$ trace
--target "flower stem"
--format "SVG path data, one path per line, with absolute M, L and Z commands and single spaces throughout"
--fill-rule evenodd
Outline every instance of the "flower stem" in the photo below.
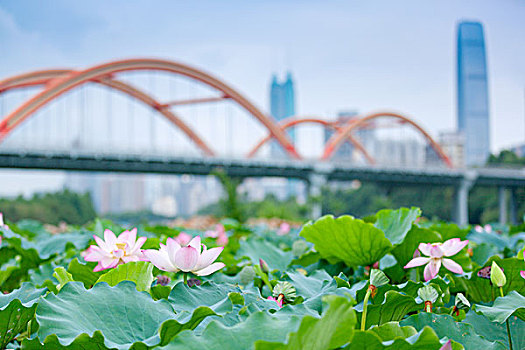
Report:
M 184 284 L 187 285 L 187 275 L 188 275 L 185 271 L 183 275 L 184 280 Z
M 510 350 L 513 350 L 513 348 L 511 334 L 509 323 L 509 321 L 507 317 L 506 324 L 507 333 L 508 337 L 509 345 Z
M 363 307 L 361 323 L 361 331 L 365 331 L 366 321 L 367 312 L 368 300 L 371 293 L 372 289 L 369 287 L 366 293 L 365 297 L 363 301 Z
M 508 337 L 509 345 L 510 350 L 513 350 L 513 348 L 511 334 L 510 327 L 508 317 L 506 320 L 506 328 Z M 503 288 L 501 287 L 499 287 L 501 297 L 504 297 Z

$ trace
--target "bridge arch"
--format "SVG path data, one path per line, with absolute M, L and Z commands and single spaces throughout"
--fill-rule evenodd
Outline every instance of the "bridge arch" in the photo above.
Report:
M 380 118 L 391 118 L 398 119 L 402 124 L 406 123 L 414 127 L 417 131 L 423 135 L 440 158 L 449 168 L 453 167 L 451 160 L 445 153 L 439 144 L 418 124 L 409 118 L 398 113 L 385 111 L 387 112 L 377 112 L 366 115 L 360 118 L 353 119 L 347 122 L 347 124 L 341 128 L 340 132 L 336 133 L 327 141 L 322 158 L 324 160 L 330 159 L 344 141 L 355 129 L 366 125 L 369 121 Z
M 211 148 L 180 118 L 173 112 L 167 108 L 163 108 L 161 103 L 157 101 L 152 97 L 135 87 L 127 83 L 113 79 L 107 78 L 100 78 L 92 81 L 111 88 L 126 94 L 134 98 L 156 110 L 160 113 L 179 129 L 201 149 L 203 153 L 209 156 L 214 156 L 215 154 Z M 67 74 L 71 74 L 73 70 L 59 69 L 53 70 L 36 71 L 6 79 L 0 83 L 0 93 L 10 90 L 25 87 L 43 85 L 49 84 L 50 82 Z
M 319 124 L 327 128 L 334 130 L 336 133 L 341 131 L 341 128 L 334 123 L 326 120 L 314 117 L 301 117 L 293 116 L 282 120 L 278 125 L 284 130 L 294 127 L 301 124 Z M 375 164 L 375 161 L 371 155 L 367 151 L 361 143 L 350 134 L 349 134 L 346 140 L 354 145 L 359 152 L 363 155 L 369 164 Z M 248 158 L 252 158 L 259 150 L 261 147 L 272 139 L 272 134 L 269 134 L 266 136 L 257 143 L 247 155 Z
M 196 80 L 221 92 L 224 97 L 233 100 L 268 129 L 289 155 L 296 159 L 300 158 L 293 145 L 282 129 L 269 117 L 256 107 L 246 98 L 233 88 L 207 73 L 184 64 L 160 59 L 130 59 L 111 62 L 93 67 L 80 71 L 72 71 L 60 77 L 50 80 L 44 89 L 28 100 L 4 118 L 0 123 L 0 135 L 6 135 L 22 122 L 48 103 L 64 93 L 78 86 L 89 82 L 111 78 L 118 73 L 127 71 L 150 70 L 166 71 Z M 159 105 L 160 109 L 165 105 Z

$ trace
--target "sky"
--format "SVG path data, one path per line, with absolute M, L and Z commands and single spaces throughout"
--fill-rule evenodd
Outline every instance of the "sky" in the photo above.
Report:
M 52 67 L 86 67 L 114 59 L 134 57 L 158 57 L 187 63 L 212 73 L 237 88 L 264 110 L 268 110 L 268 86 L 273 72 L 282 75 L 289 69 L 296 82 L 297 114 L 327 116 L 350 109 L 365 113 L 377 110 L 394 110 L 411 117 L 434 135 L 443 130 L 454 130 L 456 126 L 455 70 L 456 26 L 459 20 L 473 20 L 483 22 L 487 49 L 492 151 L 524 142 L 525 136 L 525 1 L 517 0 L 368 1 L 162 1 L 117 0 L 113 1 L 23 0 L 2 0 L 0 4 L 0 78 L 31 70 Z

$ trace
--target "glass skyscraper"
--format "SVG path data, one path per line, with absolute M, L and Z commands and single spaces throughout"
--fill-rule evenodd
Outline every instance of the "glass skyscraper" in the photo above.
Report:
M 284 82 L 280 83 L 276 75 L 273 75 L 270 90 L 270 108 L 271 114 L 276 121 L 279 122 L 284 119 L 295 115 L 295 100 L 294 85 L 291 73 L 289 71 Z M 276 141 L 273 141 L 271 145 L 271 156 L 278 156 L 282 157 L 285 155 L 284 151 Z M 294 144 L 295 144 L 295 133 L 292 129 L 288 134 Z
M 458 131 L 464 135 L 465 143 L 465 161 L 467 166 L 484 165 L 490 153 L 490 140 L 489 117 L 487 71 L 486 66 L 486 54 L 483 27 L 480 22 L 460 22 L 457 29 L 457 113 Z

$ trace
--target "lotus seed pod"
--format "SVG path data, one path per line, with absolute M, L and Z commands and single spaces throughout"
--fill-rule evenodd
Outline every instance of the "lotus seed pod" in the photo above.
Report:
M 461 292 L 456 295 L 455 303 L 455 307 L 460 310 L 463 310 L 467 311 L 469 310 L 471 306 L 470 303 Z
M 503 271 L 502 270 L 495 261 L 493 261 L 491 267 L 491 273 L 490 277 L 491 281 L 495 286 L 499 287 L 503 287 L 506 283 L 506 277 Z
M 432 303 L 436 303 L 434 302 L 438 299 L 439 295 L 435 288 L 432 287 L 427 285 L 419 289 L 417 293 L 420 298 L 425 302 L 429 301 Z
M 282 294 L 284 298 L 287 302 L 292 302 L 295 300 L 296 296 L 296 290 L 294 286 L 289 282 L 284 281 L 286 282 L 279 282 L 274 286 L 273 291 L 273 295 L 276 299 L 277 298 Z
M 380 270 L 376 269 L 372 269 L 370 275 L 370 284 L 376 287 L 380 287 L 381 286 L 389 283 L 389 280 L 387 276 Z
M 308 246 L 305 240 L 297 240 L 293 242 L 292 247 L 292 251 L 293 255 L 298 257 L 302 255 L 308 250 Z
M 247 285 L 252 282 L 253 282 L 255 276 L 255 272 L 252 266 L 245 266 L 240 272 L 239 274 L 240 282 L 243 285 Z

